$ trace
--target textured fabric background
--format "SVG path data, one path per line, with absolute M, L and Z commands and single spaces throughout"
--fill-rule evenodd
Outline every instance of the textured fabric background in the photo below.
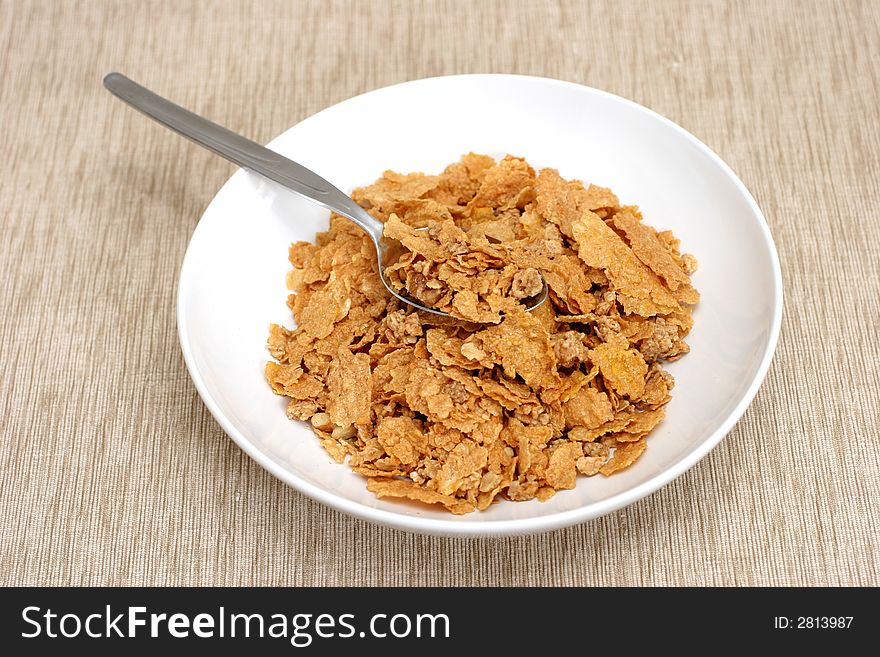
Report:
M 880 584 L 880 455 L 880 322 L 880 92 L 880 2 L 504 2 L 479 1 L 395 2 L 37 2 L 14 0 L 0 4 L 0 299 L 2 395 L 0 401 L 0 584 L 427 585 Z M 554 77 L 592 85 L 635 100 L 671 118 L 704 140 L 737 171 L 765 211 L 781 254 L 787 309 L 773 367 L 753 405 L 724 442 L 688 473 L 648 498 L 596 521 L 542 536 L 485 540 L 427 538 L 376 527 L 316 504 L 268 475 L 227 438 L 203 406 L 187 375 L 177 342 L 173 302 L 177 276 L 189 235 L 201 213 L 234 167 L 139 116 L 102 90 L 101 77 L 113 69 L 262 142 L 329 104 L 377 87 L 421 77 L 468 72 L 509 72 Z

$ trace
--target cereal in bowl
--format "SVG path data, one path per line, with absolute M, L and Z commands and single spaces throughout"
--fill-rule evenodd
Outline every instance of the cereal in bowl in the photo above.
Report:
M 401 255 L 386 271 L 393 285 L 427 305 L 448 312 L 453 318 L 417 311 L 391 296 L 381 282 L 374 247 L 367 235 L 347 219 L 332 214 L 329 230 L 290 247 L 289 304 L 298 327 L 271 326 L 266 377 L 274 392 L 287 398 L 290 419 L 308 421 L 329 455 L 367 478 L 367 488 L 380 497 L 403 498 L 438 505 L 456 514 L 487 509 L 495 500 L 548 500 L 556 491 L 574 488 L 579 476 L 610 475 L 633 464 L 646 449 L 648 435 L 662 420 L 674 381 L 661 364 L 684 356 L 698 293 L 690 282 L 696 259 L 680 252 L 677 238 L 646 225 L 637 207 L 622 205 L 609 189 L 563 179 L 555 169 L 533 170 L 523 158 L 468 154 L 438 175 L 385 173 L 376 183 L 353 192 L 353 198 L 386 226 L 385 235 L 401 244 Z M 538 293 L 546 280 L 548 301 L 529 313 L 520 301 Z

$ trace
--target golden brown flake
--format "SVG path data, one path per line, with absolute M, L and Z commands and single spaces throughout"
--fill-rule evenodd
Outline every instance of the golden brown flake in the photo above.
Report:
M 431 504 L 441 504 L 454 514 L 463 514 L 474 510 L 473 505 L 466 501 L 449 495 L 445 495 L 418 485 L 412 482 L 404 480 L 376 477 L 367 479 L 367 488 L 380 498 L 387 497 L 403 498 Z
M 341 348 L 330 365 L 327 382 L 329 396 L 327 412 L 335 426 L 346 427 L 355 424 L 364 424 L 370 421 L 371 376 L 369 355 L 363 353 L 353 354 L 346 348 Z
M 633 464 L 641 455 L 645 450 L 647 446 L 646 438 L 643 437 L 634 442 L 628 442 L 620 444 L 616 447 L 614 453 L 608 462 L 600 468 L 600 472 L 604 475 L 608 476 Z
M 590 387 L 583 387 L 569 399 L 563 403 L 563 409 L 565 416 L 566 426 L 570 428 L 581 427 L 588 429 L 594 429 L 611 420 L 614 416 L 608 395 Z
M 626 243 L 597 215 L 587 210 L 571 227 L 578 246 L 578 255 L 587 265 L 603 270 L 626 311 L 630 313 L 647 317 L 678 311 L 681 309 L 676 299 L 657 276 L 640 261 Z
M 615 335 L 612 341 L 602 343 L 589 352 L 590 358 L 598 367 L 607 384 L 614 390 L 620 394 L 637 400 L 644 391 L 648 367 L 642 356 L 637 350 L 629 348 L 628 340 Z

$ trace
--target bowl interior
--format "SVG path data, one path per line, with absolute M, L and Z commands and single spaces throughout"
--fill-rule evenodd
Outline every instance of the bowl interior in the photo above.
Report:
M 671 229 L 700 263 L 693 282 L 703 295 L 689 340 L 691 354 L 667 367 L 677 381 L 666 419 L 650 437 L 648 450 L 632 468 L 611 477 L 580 478 L 576 490 L 560 492 L 548 502 L 498 503 L 485 512 L 458 517 L 422 505 L 377 499 L 365 489 L 365 479 L 331 460 L 305 425 L 285 418 L 285 401 L 271 393 L 262 376 L 268 325 L 273 322 L 293 326 L 286 300 L 287 247 L 293 241 L 311 239 L 326 226 L 329 212 L 254 174 L 239 170 L 222 188 L 204 214 L 192 238 L 181 273 L 178 304 L 180 337 L 187 364 L 203 399 L 226 431 L 255 459 L 285 481 L 317 499 L 366 518 L 417 531 L 484 534 L 525 532 L 548 529 L 594 517 L 649 493 L 693 464 L 726 434 L 756 392 L 771 357 L 780 321 L 781 291 L 777 257 L 763 217 L 747 190 L 715 154 L 678 126 L 629 101 L 585 87 L 545 79 L 510 76 L 457 76 L 406 83 L 358 96 L 312 116 L 272 141 L 271 147 L 323 175 L 345 191 L 373 181 L 385 170 L 437 172 L 469 151 L 524 156 L 534 167 L 555 167 L 564 176 L 611 187 L 624 203 L 640 205 L 646 222 L 659 229 Z

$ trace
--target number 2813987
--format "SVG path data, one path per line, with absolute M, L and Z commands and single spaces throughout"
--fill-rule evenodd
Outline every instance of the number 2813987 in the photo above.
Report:
M 828 617 L 824 616 L 802 616 L 791 618 L 782 616 L 778 616 L 774 618 L 774 629 L 850 629 L 854 618 L 853 616 Z

